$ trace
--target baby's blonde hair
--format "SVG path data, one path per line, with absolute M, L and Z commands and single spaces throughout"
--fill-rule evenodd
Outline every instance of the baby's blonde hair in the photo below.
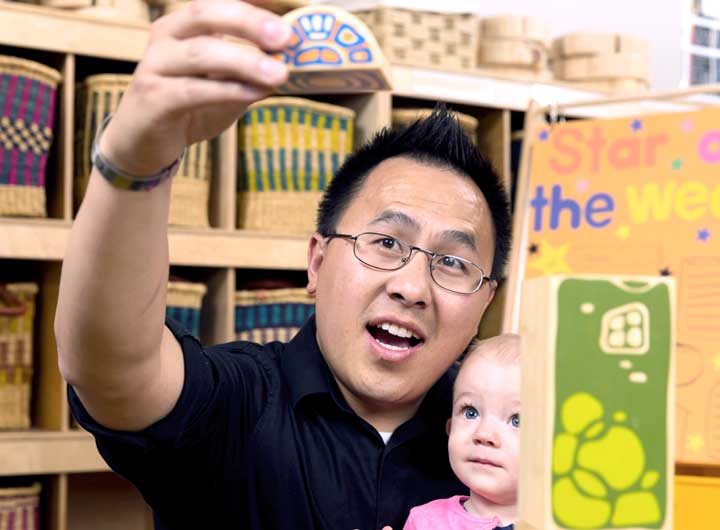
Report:
M 475 355 L 479 355 L 487 359 L 491 359 L 503 364 L 509 364 L 519 362 L 521 350 L 520 345 L 520 336 L 513 333 L 507 333 L 481 340 L 475 339 L 470 343 L 462 360 L 461 365 L 471 356 Z

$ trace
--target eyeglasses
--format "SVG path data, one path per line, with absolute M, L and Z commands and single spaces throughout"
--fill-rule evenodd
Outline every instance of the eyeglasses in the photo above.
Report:
M 334 238 L 341 238 L 353 241 L 353 251 L 356 258 L 364 264 L 376 269 L 388 271 L 398 270 L 407 264 L 411 260 L 414 250 L 429 255 L 429 269 L 431 277 L 437 285 L 449 291 L 462 294 L 471 294 L 480 290 L 485 281 L 493 281 L 479 266 L 472 262 L 460 257 L 444 254 L 439 254 L 404 242 L 394 237 L 385 234 L 370 232 L 365 232 L 354 236 L 346 234 L 332 233 L 326 236 L 328 241 Z

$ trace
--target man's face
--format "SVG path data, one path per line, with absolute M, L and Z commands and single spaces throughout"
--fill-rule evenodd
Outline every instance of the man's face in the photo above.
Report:
M 486 281 L 476 294 L 459 294 L 443 289 L 431 280 L 428 255 L 416 251 L 406 266 L 394 271 L 376 270 L 358 261 L 353 254 L 353 240 L 339 239 L 328 240 L 315 234 L 309 248 L 309 291 L 316 293 L 317 335 L 320 348 L 348 403 L 369 421 L 374 411 L 401 410 L 416 406 L 427 391 L 461 353 L 476 333 L 479 321 L 492 296 L 492 285 Z M 452 171 L 398 157 L 386 160 L 373 170 L 342 216 L 336 228 L 338 233 L 356 235 L 363 232 L 379 232 L 434 252 L 459 256 L 473 261 L 488 274 L 492 267 L 494 252 L 492 220 L 485 197 L 471 180 Z
M 517 492 L 519 464 L 520 380 L 520 362 L 502 363 L 477 355 L 469 357 L 458 375 L 455 385 L 452 417 L 448 422 L 450 463 L 457 477 L 474 493 L 496 504 L 508 505 L 517 503 Z

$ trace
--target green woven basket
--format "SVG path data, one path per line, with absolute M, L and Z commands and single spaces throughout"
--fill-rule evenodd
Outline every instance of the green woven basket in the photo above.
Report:
M 352 150 L 355 112 L 343 107 L 293 97 L 272 97 L 251 105 L 239 124 L 238 145 L 240 157 L 238 186 L 238 228 L 299 234 L 314 232 L 316 211 L 321 196 L 337 170 Z

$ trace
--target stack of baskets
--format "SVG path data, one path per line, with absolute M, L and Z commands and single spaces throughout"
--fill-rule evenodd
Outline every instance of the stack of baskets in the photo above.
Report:
M 521 77 L 534 80 L 551 80 L 552 75 L 548 67 L 549 45 L 549 26 L 542 20 L 535 17 L 504 15 L 480 19 L 477 65 L 481 68 L 499 76 L 507 75 Z
M 205 284 L 182 281 L 171 281 L 168 282 L 166 315 L 179 322 L 195 336 L 199 336 L 201 310 L 203 297 L 207 290 Z
M 39 287 L 33 283 L 13 283 L 0 286 L 0 429 L 26 429 L 30 427 L 30 408 L 33 370 L 33 326 L 35 310 L 35 298 Z
M 78 208 L 86 189 L 92 165 L 91 158 L 91 150 L 98 128 L 106 117 L 115 111 L 123 94 L 128 87 L 132 76 L 117 74 L 101 74 L 88 77 L 77 87 L 75 161 L 75 203 Z M 172 192 L 169 216 L 169 224 L 174 225 L 201 227 L 209 227 L 208 206 L 212 157 L 210 141 L 202 141 L 190 146 L 172 183 Z
M 646 92 L 649 87 L 649 46 L 646 40 L 632 35 L 601 33 L 573 33 L 554 39 L 552 46 L 552 66 L 555 77 L 560 80 L 587 88 L 599 90 L 613 94 L 629 95 Z
M 47 160 L 53 137 L 53 123 L 55 112 L 57 87 L 62 77 L 58 71 L 39 63 L 15 57 L 0 55 L 0 215 L 42 217 L 47 217 L 45 184 Z
M 56 8 L 64 9 L 76 13 L 97 18 L 123 22 L 150 23 L 150 12 L 148 4 L 143 0 L 36 0 L 36 3 Z
M 395 127 L 406 127 L 418 120 L 426 118 L 432 114 L 432 110 L 425 108 L 402 108 L 402 109 L 392 109 L 392 125 Z M 477 131 L 479 124 L 478 120 L 472 116 L 454 111 L 452 113 L 457 120 L 463 130 L 473 143 L 477 145 Z
M 236 312 L 235 327 L 237 340 L 250 341 L 263 344 L 274 341 L 285 342 L 291 340 L 305 322 L 314 312 L 314 299 L 310 296 L 305 288 L 276 288 L 272 289 L 263 289 L 241 290 L 236 292 L 235 302 Z
M 353 11 L 372 31 L 389 62 L 425 68 L 429 67 L 444 70 L 471 70 L 475 68 L 478 37 L 476 16 L 470 13 L 433 12 L 386 6 L 379 6 L 372 9 Z
M 6 488 L 0 488 L 0 528 L 4 530 L 41 530 L 40 522 L 39 509 L 41 485 L 37 482 L 28 487 Z
M 239 123 L 238 148 L 240 156 L 238 182 L 238 227 L 242 229 L 298 234 L 308 234 L 315 230 L 317 208 L 322 194 L 337 170 L 352 150 L 355 112 L 350 109 L 300 98 L 271 97 L 251 105 Z

